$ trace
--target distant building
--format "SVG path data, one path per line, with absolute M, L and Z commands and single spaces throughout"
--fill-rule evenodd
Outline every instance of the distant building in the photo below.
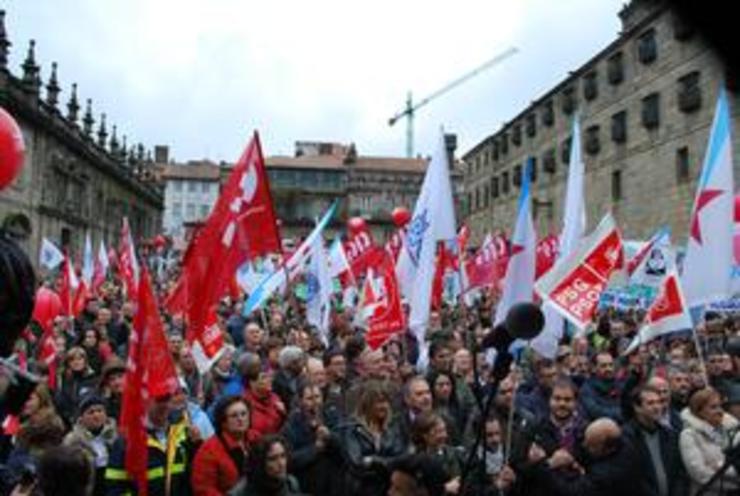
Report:
M 4 27 L 4 12 L 0 10 L 0 105 L 15 117 L 21 128 L 26 148 L 25 162 L 21 176 L 8 188 L 0 192 L 0 223 L 25 239 L 21 242 L 36 262 L 42 237 L 46 237 L 76 254 L 81 252 L 86 232 L 90 232 L 96 247 L 99 240 L 104 239 L 108 245 L 117 244 L 123 215 L 128 217 L 135 238 L 152 237 L 158 232 L 163 204 L 163 193 L 153 182 L 152 160 L 146 156 L 143 145 L 127 146 L 125 136 L 120 143 L 115 125 L 109 133 L 104 113 L 98 120 L 93 116 L 92 103 L 88 98 L 83 110 L 78 98 L 76 85 L 72 85 L 65 111 L 60 109 L 59 98 L 61 89 L 57 80 L 57 64 L 53 64 L 42 96 L 41 71 L 35 60 L 35 43 L 31 40 L 20 78 L 13 75 L 7 65 L 10 43 Z
M 164 187 L 164 211 L 162 228 L 165 234 L 178 238 L 183 238 L 186 233 L 185 226 L 203 222 L 209 215 L 218 198 L 220 191 L 222 167 L 206 160 L 202 161 L 191 161 L 184 164 L 168 163 L 167 147 L 159 146 L 155 148 L 161 152 L 157 158 L 157 171 L 158 179 Z
M 645 239 L 660 225 L 670 225 L 675 243 L 683 243 L 686 238 L 696 185 L 703 161 L 719 88 L 724 85 L 728 86 L 733 126 L 737 131 L 739 107 L 737 87 L 716 55 L 694 30 L 672 12 L 664 0 L 632 0 L 620 13 L 623 30 L 616 40 L 511 120 L 464 155 L 465 212 L 474 242 L 479 242 L 486 232 L 498 229 L 510 231 L 514 224 L 523 165 L 530 156 L 536 159 L 532 179 L 533 208 L 539 233 L 560 231 L 571 141 L 571 122 L 576 113 L 580 117 L 582 149 L 585 166 L 585 194 L 589 231 L 608 210 L 613 212 L 627 237 Z M 740 144 L 737 132 L 733 135 L 735 176 L 740 180 Z

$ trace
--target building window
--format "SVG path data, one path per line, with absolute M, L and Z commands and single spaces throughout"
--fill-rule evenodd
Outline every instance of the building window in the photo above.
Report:
M 188 192 L 192 193 L 196 192 L 197 183 L 194 181 L 188 181 Z
M 521 145 L 522 138 L 521 125 L 520 123 L 517 123 L 513 126 L 512 131 L 512 143 L 517 146 Z
M 509 177 L 509 173 L 510 172 L 507 171 L 503 172 L 501 177 L 502 185 L 502 193 L 507 195 L 510 189 Z
M 201 189 L 202 193 L 209 193 L 210 189 L 210 183 L 204 182 L 202 183 L 201 184 Z
M 674 13 L 672 21 L 673 27 L 674 38 L 680 41 L 684 41 L 688 40 L 693 37 L 696 31 L 692 23 L 687 22 L 679 15 Z
M 641 63 L 645 64 L 649 64 L 657 59 L 657 44 L 655 32 L 655 29 L 651 28 L 640 36 L 638 39 L 638 57 Z
M 613 85 L 620 84 L 624 79 L 624 65 L 623 54 L 620 50 L 610 57 L 607 62 L 607 78 L 609 83 Z
M 564 140 L 561 145 L 561 160 L 563 164 L 568 164 L 570 160 L 571 147 L 572 141 L 572 137 L 569 137 Z
M 515 166 L 513 172 L 513 182 L 516 187 L 521 187 L 522 183 L 522 165 L 520 164 Z
M 489 206 L 490 196 L 490 188 L 489 184 L 485 184 L 484 187 L 484 195 L 483 199 L 484 207 L 488 207 Z
M 622 111 L 613 115 L 611 121 L 611 139 L 616 143 L 622 143 L 626 142 L 627 136 L 627 122 L 626 111 Z
M 563 90 L 562 99 L 562 110 L 565 114 L 570 115 L 575 109 L 576 102 L 575 101 L 575 94 L 574 89 L 571 85 Z
M 499 156 L 499 144 L 498 140 L 494 140 L 492 144 L 492 149 L 493 159 L 498 162 Z
M 174 180 L 173 183 L 173 188 L 175 192 L 182 192 L 182 181 L 176 180 Z
M 678 102 L 679 108 L 682 112 L 689 113 L 696 111 L 701 107 L 701 91 L 699 83 L 700 79 L 700 71 L 693 71 L 678 79 Z
M 508 132 L 503 132 L 500 138 L 501 152 L 505 156 L 508 152 Z
M 536 113 L 532 113 L 527 116 L 526 123 L 526 132 L 527 136 L 531 138 L 536 135 Z
M 622 176 L 620 170 L 612 171 L 612 186 L 611 190 L 612 196 L 612 200 L 616 202 L 622 200 Z
M 480 191 L 477 187 L 475 190 L 475 210 L 478 210 L 480 207 Z
M 472 193 L 468 193 L 467 196 L 466 209 L 469 215 L 473 210 L 473 197 Z
M 584 76 L 583 83 L 583 92 L 584 98 L 588 101 L 594 100 L 598 95 L 597 71 L 593 70 L 588 73 Z
M 494 199 L 499 197 L 499 178 L 497 177 L 492 177 L 491 182 L 491 188 L 492 196 Z
M 548 100 L 543 104 L 542 117 L 542 122 L 544 126 L 549 127 L 554 124 L 554 113 L 553 104 L 552 100 Z
M 172 206 L 173 215 L 176 217 L 181 217 L 182 215 L 182 204 L 179 202 L 174 202 Z
M 659 107 L 659 93 L 652 93 L 642 99 L 642 125 L 648 129 L 653 129 L 658 127 L 660 122 Z
M 546 151 L 542 158 L 544 171 L 550 174 L 554 174 L 556 171 L 556 165 L 555 150 L 551 149 Z
M 676 175 L 678 183 L 684 183 L 689 181 L 690 172 L 689 159 L 689 151 L 688 147 L 682 147 L 677 150 L 676 157 Z
M 586 128 L 585 143 L 585 151 L 590 155 L 596 155 L 600 150 L 600 141 L 599 137 L 600 127 L 601 126 L 595 125 Z
M 531 182 L 534 183 L 537 181 L 538 166 L 536 157 L 532 157 L 534 158 L 531 158 L 530 179 Z
M 210 205 L 204 204 L 200 206 L 200 218 L 204 219 L 205 218 L 208 216 L 210 208 L 209 206 Z
M 187 220 L 191 220 L 195 218 L 195 204 L 189 203 L 186 206 L 186 215 L 185 217 Z

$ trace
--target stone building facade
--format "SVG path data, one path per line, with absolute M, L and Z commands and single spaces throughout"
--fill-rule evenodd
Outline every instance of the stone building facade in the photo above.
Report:
M 281 222 L 281 235 L 287 239 L 306 235 L 311 229 L 316 221 L 336 198 L 341 200 L 340 211 L 330 231 L 343 230 L 347 219 L 357 216 L 364 218 L 377 241 L 383 242 L 395 231 L 390 212 L 399 205 L 413 210 L 424 176 L 428 162 L 426 158 L 376 157 L 359 155 L 354 144 L 346 145 L 323 142 L 296 142 L 295 156 L 274 156 L 266 158 L 266 166 L 277 215 Z M 461 193 L 463 175 L 455 169 L 451 174 L 457 193 Z M 455 136 L 448 136 L 448 154 L 454 158 Z
M 620 13 L 623 29 L 616 40 L 490 136 L 463 156 L 467 222 L 471 228 L 474 242 L 479 242 L 487 231 L 501 229 L 508 232 L 513 228 L 522 171 L 525 161 L 531 156 L 536 161 L 532 179 L 533 209 L 539 234 L 558 232 L 561 226 L 570 148 L 573 117 L 579 115 L 582 150 L 586 173 L 585 190 L 588 230 L 592 229 L 607 211 L 613 212 L 627 238 L 646 239 L 661 225 L 670 225 L 675 243 L 685 243 L 697 181 L 701 170 L 718 93 L 723 85 L 728 87 L 733 126 L 737 128 L 739 107 L 737 89 L 719 59 L 700 36 L 659 0 L 632 0 Z M 733 136 L 735 177 L 740 177 L 740 146 L 735 132 Z
M 53 64 L 42 96 L 41 68 L 36 64 L 34 41 L 30 42 L 20 78 L 13 75 L 7 65 L 10 43 L 4 27 L 4 13 L 0 11 L 0 105 L 15 117 L 22 131 L 26 149 L 25 161 L 21 175 L 12 185 L 0 193 L 0 222 L 24 238 L 22 242 L 35 262 L 43 236 L 76 253 L 81 253 L 85 232 L 90 231 L 95 247 L 101 238 L 110 246 L 118 241 L 123 216 L 128 216 L 134 237 L 151 237 L 160 229 L 163 204 L 161 190 L 153 184 L 152 161 L 145 156 L 143 145 L 127 147 L 124 136 L 122 144 L 118 140 L 115 125 L 109 134 L 104 115 L 98 120 L 93 117 L 92 102 L 88 99 L 83 111 L 78 100 L 76 84 L 72 86 L 66 109 L 60 110 L 59 97 L 61 89 L 57 80 L 57 64 Z

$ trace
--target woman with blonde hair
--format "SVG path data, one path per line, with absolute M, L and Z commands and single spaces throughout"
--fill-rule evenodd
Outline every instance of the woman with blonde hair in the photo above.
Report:
M 82 347 L 74 346 L 67 351 L 63 364 L 63 370 L 61 376 L 61 383 L 57 389 L 56 401 L 62 417 L 70 427 L 78 416 L 77 407 L 81 398 L 95 391 L 97 386 L 97 377 L 89 365 L 87 354 Z
M 689 399 L 689 406 L 681 414 L 684 424 L 684 428 L 680 436 L 680 451 L 684 464 L 692 482 L 692 494 L 709 481 L 725 462 L 725 450 L 736 443 L 738 421 L 722 409 L 721 395 L 709 386 L 694 392 Z M 740 487 L 740 477 L 734 468 L 730 467 L 723 478 L 719 480 L 704 494 L 719 495 L 726 491 L 737 492 Z

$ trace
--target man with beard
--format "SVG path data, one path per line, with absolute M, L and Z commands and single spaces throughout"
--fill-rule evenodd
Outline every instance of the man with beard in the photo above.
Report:
M 649 383 L 633 390 L 630 398 L 635 416 L 625 426 L 624 431 L 625 439 L 634 447 L 640 470 L 632 474 L 633 482 L 639 485 L 641 494 L 648 494 L 652 496 L 686 496 L 688 492 L 688 481 L 679 450 L 677 432 L 661 424 L 663 413 L 663 402 L 660 391 Z
M 583 384 L 580 394 L 580 403 L 587 418 L 593 420 L 603 417 L 608 417 L 618 422 L 622 421 L 621 397 L 622 391 L 622 384 L 616 380 L 615 375 L 614 359 L 610 353 L 603 351 L 594 355 L 592 376 Z
M 534 414 L 537 419 L 543 419 L 548 417 L 549 411 L 549 399 L 551 395 L 551 391 L 558 372 L 556 364 L 552 360 L 540 359 L 535 364 L 534 370 L 535 374 L 535 381 L 531 388 L 527 391 L 520 389 L 517 395 L 516 402 L 517 407 L 525 409 Z
M 556 381 L 553 385 L 549 400 L 549 412 L 548 416 L 540 420 L 535 430 L 535 437 L 538 444 L 544 449 L 548 456 L 552 456 L 557 450 L 563 449 L 575 456 L 583 439 L 586 423 L 577 407 L 577 388 L 570 380 L 563 378 Z
M 688 406 L 688 400 L 692 385 L 689 373 L 684 366 L 674 365 L 668 368 L 667 375 L 671 395 L 670 404 L 670 408 L 675 412 L 679 413 Z

